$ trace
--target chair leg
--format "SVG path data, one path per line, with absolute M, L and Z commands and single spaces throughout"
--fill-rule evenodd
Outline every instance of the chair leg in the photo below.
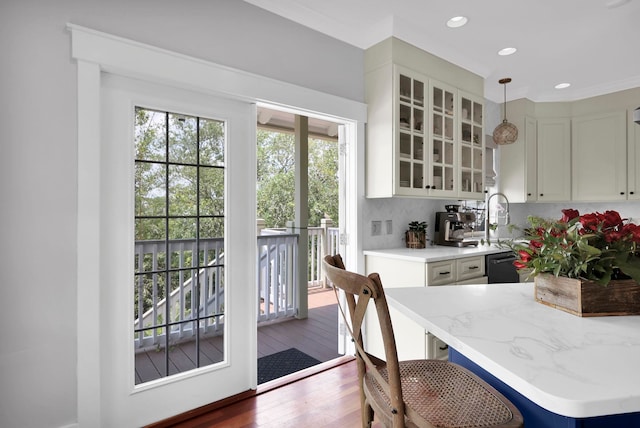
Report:
M 365 399 L 362 403 L 361 409 L 362 413 L 362 424 L 363 428 L 371 428 L 371 426 L 373 422 L 374 417 L 374 413 L 373 408 L 369 405 L 368 400 Z

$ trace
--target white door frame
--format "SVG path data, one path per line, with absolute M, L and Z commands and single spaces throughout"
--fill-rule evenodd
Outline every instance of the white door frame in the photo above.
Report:
M 101 184 L 100 198 L 101 210 L 101 228 L 100 251 L 103 268 L 100 275 L 101 317 L 104 321 L 96 330 L 100 338 L 100 355 L 109 355 L 101 363 L 102 423 L 107 426 L 141 426 L 182 413 L 185 408 L 195 408 L 256 388 L 256 343 L 249 339 L 256 336 L 256 313 L 254 303 L 257 299 L 255 264 L 256 240 L 254 231 L 246 225 L 255 222 L 255 176 L 246 165 L 255 165 L 255 105 L 103 73 L 102 79 Z M 134 167 L 135 147 L 133 143 L 135 107 L 173 112 L 223 121 L 225 125 L 225 211 L 224 244 L 225 254 L 224 281 L 225 285 L 224 358 L 222 362 L 135 385 L 135 355 L 131 332 L 134 322 L 132 281 L 134 269 L 133 235 L 134 227 Z M 232 195 L 244 195 L 240 199 Z
M 78 84 L 78 168 L 77 317 L 78 343 L 77 357 L 78 373 L 78 426 L 104 426 L 103 404 L 112 397 L 102 397 L 103 386 L 101 382 L 102 359 L 110 357 L 100 349 L 101 339 L 96 333 L 107 320 L 101 319 L 101 275 L 110 267 L 101 257 L 102 218 L 100 169 L 101 161 L 100 113 L 101 107 L 101 73 L 105 72 L 214 95 L 230 97 L 251 103 L 260 102 L 290 106 L 313 113 L 318 112 L 353 124 L 356 146 L 349 149 L 353 155 L 350 181 L 354 184 L 349 217 L 356 221 L 351 225 L 358 225 L 364 193 L 363 177 L 364 165 L 364 124 L 366 120 L 366 105 L 361 103 L 256 75 L 75 25 L 67 24 L 71 34 L 72 56 L 77 62 Z M 345 256 L 352 262 L 350 268 L 358 270 L 363 267 L 360 227 L 355 227 L 349 232 L 350 244 L 345 249 Z M 183 412 L 194 407 L 186 404 Z M 255 221 L 247 229 L 255 230 Z

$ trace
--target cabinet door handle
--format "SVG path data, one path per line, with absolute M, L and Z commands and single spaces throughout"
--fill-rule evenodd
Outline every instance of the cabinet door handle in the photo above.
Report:
M 632 195 L 635 193 L 632 191 L 630 191 L 629 194 Z
M 426 185 L 425 187 L 426 189 L 430 189 L 432 187 L 430 185 Z
M 620 195 L 624 195 L 626 193 L 624 192 L 620 192 Z
M 527 196 L 531 196 L 532 194 L 531 193 L 527 193 Z
M 439 275 L 448 275 L 452 272 L 449 271 L 445 271 L 447 272 L 440 272 Z
M 541 193 L 540 196 L 541 197 L 545 196 Z

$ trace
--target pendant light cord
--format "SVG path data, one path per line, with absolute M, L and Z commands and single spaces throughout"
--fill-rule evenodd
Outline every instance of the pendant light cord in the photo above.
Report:
M 506 83 L 503 83 L 504 93 L 504 113 L 503 122 L 505 122 L 507 121 L 506 114 L 507 107 L 506 96 Z

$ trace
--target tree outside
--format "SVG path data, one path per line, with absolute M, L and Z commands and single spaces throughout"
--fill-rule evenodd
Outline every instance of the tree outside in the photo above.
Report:
M 287 222 L 294 220 L 295 207 L 294 198 L 295 183 L 294 179 L 295 165 L 295 138 L 294 134 L 258 129 L 257 141 L 257 217 L 265 220 L 266 226 L 272 228 L 285 227 Z M 319 226 L 322 218 L 330 218 L 337 227 L 339 206 L 338 189 L 338 142 L 309 138 L 309 161 L 308 174 L 309 192 L 308 196 L 309 210 L 309 226 Z
M 136 153 L 135 180 L 135 213 L 136 217 L 135 236 L 136 241 L 189 239 L 224 238 L 224 122 L 147 109 L 137 108 L 136 113 L 135 141 Z M 285 227 L 288 221 L 294 220 L 294 201 L 295 137 L 292 133 L 257 130 L 257 217 L 265 220 L 267 228 Z M 309 142 L 309 226 L 319 226 L 322 218 L 330 218 L 336 227 L 338 222 L 338 142 L 311 138 Z M 153 289 L 151 282 L 152 274 L 144 275 L 144 296 L 140 302 L 136 286 L 135 318 L 153 305 Z M 152 272 L 151 261 L 146 258 L 141 264 L 136 259 L 136 269 L 138 273 Z M 165 276 L 156 274 L 158 299 L 165 296 Z M 165 268 L 165 254 L 158 254 L 158 268 Z M 169 270 L 177 269 L 177 258 L 172 258 Z M 197 267 L 207 263 L 202 253 Z M 171 289 L 179 286 L 179 281 L 171 279 Z M 187 255 L 186 266 L 192 265 L 191 256 Z

